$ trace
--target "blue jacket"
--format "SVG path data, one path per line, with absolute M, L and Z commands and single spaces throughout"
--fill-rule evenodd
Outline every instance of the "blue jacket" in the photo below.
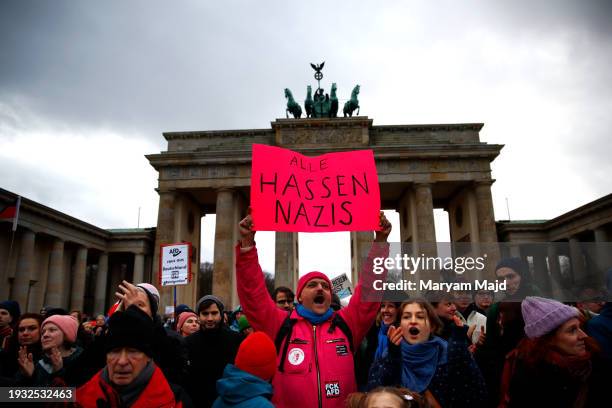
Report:
M 232 407 L 247 408 L 268 407 L 272 408 L 274 407 L 270 401 L 272 394 L 272 385 L 260 378 L 241 370 L 232 364 L 228 364 L 224 370 L 223 377 L 217 381 L 217 386 L 218 397 L 213 404 L 212 408 Z
M 594 317 L 587 322 L 586 329 L 587 334 L 595 339 L 601 347 L 603 357 L 609 360 L 612 360 L 612 302 L 607 302 L 599 315 Z

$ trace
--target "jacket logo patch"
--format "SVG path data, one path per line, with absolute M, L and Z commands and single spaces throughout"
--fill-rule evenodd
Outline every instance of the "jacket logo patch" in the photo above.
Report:
M 339 397 L 341 392 L 340 389 L 339 383 L 338 381 L 335 381 L 331 382 L 325 383 L 325 387 L 326 397 L 329 398 L 334 398 Z
M 289 363 L 296 366 L 301 364 L 304 360 L 305 355 L 304 354 L 303 350 L 302 350 L 298 348 L 294 348 L 290 350 L 289 351 L 287 357 Z
M 345 356 L 349 354 L 348 351 L 347 346 L 344 344 L 340 345 L 336 345 L 336 350 L 337 356 Z

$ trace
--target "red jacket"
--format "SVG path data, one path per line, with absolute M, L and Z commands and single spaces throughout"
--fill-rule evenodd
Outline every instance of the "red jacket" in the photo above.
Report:
M 130 408 L 182 408 L 182 402 L 176 402 L 174 394 L 161 370 L 156 366 L 153 374 L 149 382 L 136 401 Z M 119 395 L 111 385 L 102 379 L 101 370 L 82 386 L 77 389 L 76 396 L 77 406 L 85 408 L 97 408 L 97 400 L 103 400 L 108 408 L 117 408 L 121 407 Z
M 278 407 L 344 407 L 347 395 L 357 391 L 354 369 L 353 356 L 350 350 L 350 341 L 338 327 L 332 333 L 328 332 L 332 319 L 315 326 L 297 314 L 294 309 L 290 317 L 298 320 L 294 327 L 290 338 L 283 372 L 277 372 L 273 380 L 273 404 Z M 237 289 L 241 304 L 251 326 L 256 330 L 264 331 L 274 340 L 288 312 L 278 309 L 267 291 L 256 248 L 243 252 L 237 245 L 236 252 Z M 367 331 L 374 321 L 380 302 L 361 302 L 363 288 L 372 288 L 373 275 L 372 271 L 373 257 L 388 257 L 388 245 L 373 245 L 362 273 L 365 283 L 359 282 L 348 306 L 338 312 L 350 328 L 353 336 L 353 346 L 358 347 Z M 280 364 L 281 353 L 277 353 L 277 364 Z M 381 275 L 375 279 L 384 279 L 384 275 Z

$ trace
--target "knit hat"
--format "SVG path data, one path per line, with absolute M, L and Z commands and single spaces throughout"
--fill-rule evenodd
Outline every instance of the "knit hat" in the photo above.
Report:
M 525 334 L 530 338 L 538 338 L 550 332 L 573 317 L 578 317 L 579 313 L 577 309 L 566 305 L 555 300 L 545 298 L 528 296 L 524 299 L 521 305 L 522 314 L 525 322 Z
M 5 300 L 7 301 L 0 302 L 0 309 L 4 309 L 8 311 L 12 318 L 12 321 L 15 322 L 18 320 L 21 314 L 20 311 L 20 307 L 18 302 L 11 300 Z
M 197 321 L 198 317 L 194 312 L 190 311 L 185 311 L 179 315 L 178 324 L 177 322 L 176 331 L 180 333 L 182 327 L 188 318 L 193 317 L 197 318 L 196 319 Z
M 211 301 L 217 305 L 221 314 L 223 314 L 224 310 L 224 305 L 220 298 L 216 296 L 212 295 L 206 295 L 198 300 L 196 304 L 196 313 L 200 313 L 202 308 L 203 310 L 203 305 L 205 302 L 210 303 L 209 301 Z
M 240 332 L 241 332 L 246 329 L 251 327 L 249 322 L 248 321 L 246 316 L 244 315 L 242 315 L 238 320 L 238 327 Z
M 527 263 L 520 258 L 516 257 L 510 258 L 505 258 L 499 261 L 495 268 L 495 272 L 496 271 L 502 268 L 507 268 L 511 269 L 523 277 L 528 276 L 528 267 Z
M 139 350 L 152 357 L 152 348 L 151 343 L 153 335 L 153 323 L 149 316 L 135 305 L 132 305 L 124 311 L 117 311 L 109 318 L 108 325 L 108 333 L 106 347 L 106 352 L 119 348 L 127 347 Z
M 185 304 L 180 304 L 176 306 L 175 313 L 175 318 L 177 318 L 181 315 L 180 314 L 187 311 L 196 313 L 187 305 Z
M 235 366 L 240 369 L 264 380 L 268 381 L 273 377 L 276 372 L 276 358 L 277 358 L 275 345 L 268 335 L 263 332 L 255 332 L 245 338 L 238 350 L 235 360 Z
M 73 344 L 76 340 L 77 332 L 79 324 L 76 319 L 72 316 L 68 315 L 53 315 L 46 318 L 43 322 L 41 328 L 41 332 L 42 332 L 46 324 L 51 323 L 55 324 L 64 334 L 64 339 Z
M 152 316 L 156 315 L 158 311 L 160 299 L 160 295 L 158 290 L 152 285 L 148 283 L 140 283 L 135 285 L 145 291 L 149 300 Z
M 331 291 L 331 282 L 327 276 L 321 272 L 317 271 L 313 271 L 306 274 L 299 279 L 297 288 L 296 297 L 299 300 L 301 293 L 307 282 L 313 279 L 318 278 L 325 280 L 328 284 Z

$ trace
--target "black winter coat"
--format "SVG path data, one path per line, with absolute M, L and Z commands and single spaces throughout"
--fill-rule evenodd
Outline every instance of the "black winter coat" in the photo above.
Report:
M 185 338 L 185 344 L 188 355 L 188 361 L 187 378 L 185 384 L 187 390 L 196 407 L 210 407 L 217 397 L 216 381 L 222 377 L 225 365 L 234 363 L 238 348 L 243 338 L 240 334 L 232 331 L 223 325 L 221 328 L 212 330 L 201 330 Z

